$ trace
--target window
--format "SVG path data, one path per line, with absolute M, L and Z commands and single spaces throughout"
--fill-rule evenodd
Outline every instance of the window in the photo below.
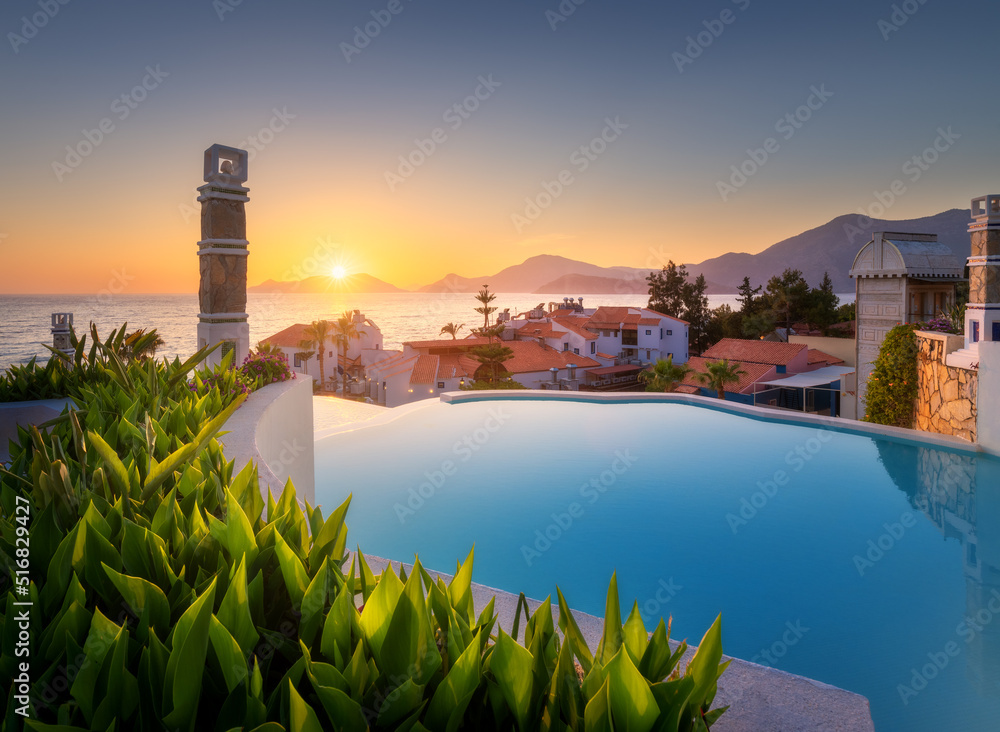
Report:
M 623 346 L 633 346 L 637 345 L 637 341 L 638 331 L 622 331 L 622 337 L 621 342 Z
M 776 368 L 776 373 L 783 374 L 787 372 L 787 367 L 783 365 L 777 365 Z
M 648 336 L 651 335 L 651 330 L 647 329 L 644 334 Z
M 668 359 L 671 359 L 672 361 L 673 356 L 672 352 L 667 354 Z
M 650 359 L 650 350 L 647 349 L 645 352 L 646 356 L 645 357 L 648 362 Z
M 294 356 L 294 367 L 298 368 L 302 366 L 300 355 L 296 354 Z
M 574 348 L 573 350 L 574 354 L 579 355 L 580 351 L 579 352 L 579 348 Z
M 333 351 L 329 351 L 329 356 L 331 359 L 334 355 Z
M 437 384 L 437 388 L 440 389 L 444 389 L 445 387 L 445 382 L 441 381 L 438 381 Z
M 671 336 L 672 334 L 672 330 L 669 329 L 665 331 L 667 336 Z
M 590 353 L 595 355 L 596 351 L 596 342 L 592 341 L 590 345 Z
M 662 328 L 660 328 L 660 339 L 662 340 L 664 336 L 664 329 Z
M 568 342 L 564 342 L 563 345 L 563 350 L 564 352 L 568 352 L 570 348 L 570 346 Z

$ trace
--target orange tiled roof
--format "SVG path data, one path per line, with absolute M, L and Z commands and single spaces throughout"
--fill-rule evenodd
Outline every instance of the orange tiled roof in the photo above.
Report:
M 564 331 L 556 331 L 550 324 L 546 323 L 542 325 L 533 325 L 531 324 L 524 326 L 516 331 L 517 335 L 545 338 L 552 338 L 561 337 L 567 333 Z
M 469 377 L 474 376 L 476 370 L 482 363 L 465 354 L 444 354 L 438 357 L 439 361 L 438 373 L 441 379 Z
M 644 318 L 640 318 L 638 322 L 639 325 L 646 325 L 659 326 L 662 321 L 658 318 L 652 318 L 646 317 Z
M 599 357 L 606 359 L 612 359 L 615 357 L 611 355 L 599 352 L 595 354 Z
M 402 345 L 417 349 L 444 348 L 469 348 L 488 344 L 489 340 L 485 338 L 472 337 L 461 339 L 438 339 L 406 342 Z
M 653 317 L 658 318 L 666 318 L 677 322 L 688 326 L 689 322 L 676 317 L 660 313 L 655 311 L 648 308 L 641 308 L 642 312 L 646 313 Z
M 419 356 L 412 356 L 408 358 L 405 358 L 401 361 L 391 365 L 396 369 L 388 373 L 382 373 L 378 376 L 383 380 L 413 370 L 416 361 L 418 360 Z
M 601 328 L 611 328 L 618 329 L 624 321 L 629 312 L 629 307 L 612 307 L 602 306 L 596 310 L 587 323 L 588 327 Z
M 702 355 L 711 360 L 727 359 L 744 363 L 751 363 L 786 366 L 807 347 L 803 344 L 795 344 L 757 340 L 726 338 L 706 350 Z
M 596 340 L 599 336 L 592 332 L 588 331 L 583 327 L 586 322 L 584 319 L 575 318 L 581 322 L 577 323 L 571 322 L 575 319 L 569 318 L 554 318 L 554 321 L 560 326 L 582 337 L 587 340 Z
M 674 393 L 695 394 L 700 394 L 700 387 L 684 383 L 682 383 L 674 388 Z
M 808 351 L 808 362 L 810 365 L 818 363 L 825 363 L 828 365 L 837 365 L 844 364 L 845 361 L 822 351 L 818 349 L 810 349 Z
M 299 348 L 300 342 L 306 338 L 305 332 L 310 326 L 307 324 L 295 324 L 285 329 L 262 340 L 261 343 L 277 346 L 283 348 Z
M 440 357 L 435 355 L 420 355 L 417 360 L 410 377 L 410 384 L 430 384 L 435 382 L 438 371 Z
M 559 351 L 532 341 L 506 341 L 502 344 L 510 348 L 515 353 L 511 358 L 504 362 L 504 369 L 513 374 L 546 371 L 554 367 L 561 369 L 565 368 L 570 363 L 574 363 L 577 367 L 584 368 L 600 366 L 600 364 L 586 356 L 564 351 Z
M 727 386 L 726 392 L 741 393 L 760 380 L 765 378 L 774 369 L 774 365 L 748 362 L 739 362 L 739 366 L 744 372 L 737 384 Z M 690 357 L 686 364 L 693 370 L 683 379 L 682 385 L 701 387 L 705 385 L 697 378 L 697 374 L 707 373 L 707 362 L 719 359 L 699 357 Z M 731 364 L 737 363 L 731 360 Z

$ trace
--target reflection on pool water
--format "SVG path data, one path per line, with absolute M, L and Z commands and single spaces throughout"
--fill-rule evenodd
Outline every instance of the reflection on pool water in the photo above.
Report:
M 617 569 L 623 607 L 637 601 L 649 629 L 660 616 L 673 616 L 674 637 L 697 641 L 718 613 L 722 614 L 725 652 L 851 690 L 869 697 L 877 730 L 995 730 L 1000 713 L 1000 462 L 996 458 L 740 416 L 708 408 L 675 403 L 594 403 L 532 399 L 427 404 L 405 412 L 391 422 L 328 437 L 316 443 L 317 500 L 327 512 L 354 493 L 348 519 L 351 540 L 369 554 L 409 561 L 417 553 L 426 566 L 448 571 L 475 545 L 475 581 L 539 599 L 554 593 L 557 583 L 573 607 L 601 616 L 609 577 Z

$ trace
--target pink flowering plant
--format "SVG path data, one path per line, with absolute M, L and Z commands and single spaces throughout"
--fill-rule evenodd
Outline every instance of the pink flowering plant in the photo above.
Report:
M 961 334 L 964 330 L 956 328 L 954 321 L 947 317 L 938 317 L 919 324 L 919 329 L 923 331 L 950 334 Z
M 258 351 L 252 353 L 245 358 L 239 371 L 254 385 L 254 389 L 258 389 L 273 383 L 277 383 L 296 378 L 296 374 L 289 366 L 287 358 L 283 352 L 262 352 Z

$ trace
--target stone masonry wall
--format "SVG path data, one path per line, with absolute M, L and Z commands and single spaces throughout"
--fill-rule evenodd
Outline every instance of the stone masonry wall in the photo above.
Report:
M 949 367 L 945 364 L 946 340 L 917 332 L 918 354 L 918 392 L 914 427 L 919 430 L 960 437 L 971 442 L 976 442 L 978 371 Z

